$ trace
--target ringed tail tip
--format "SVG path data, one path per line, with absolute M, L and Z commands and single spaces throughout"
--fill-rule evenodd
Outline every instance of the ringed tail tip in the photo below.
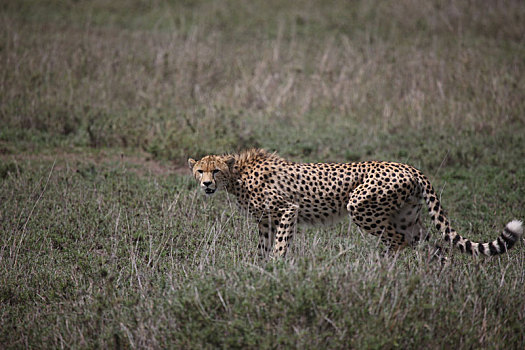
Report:
M 512 220 L 514 221 L 510 221 L 506 226 L 506 228 L 507 230 L 518 238 L 522 236 L 523 234 L 523 226 L 522 221 L 518 220 Z

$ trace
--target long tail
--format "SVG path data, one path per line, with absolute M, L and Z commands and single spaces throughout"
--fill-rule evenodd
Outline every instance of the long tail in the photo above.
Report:
M 491 256 L 501 254 L 512 248 L 519 239 L 523 233 L 523 226 L 521 221 L 517 220 L 510 221 L 505 227 L 498 238 L 492 242 L 484 243 L 475 242 L 463 237 L 451 227 L 449 220 L 446 216 L 434 189 L 427 178 L 420 172 L 420 184 L 422 191 L 423 197 L 428 207 L 429 213 L 435 226 L 441 233 L 444 240 L 451 243 L 461 251 L 474 255 L 482 255 Z

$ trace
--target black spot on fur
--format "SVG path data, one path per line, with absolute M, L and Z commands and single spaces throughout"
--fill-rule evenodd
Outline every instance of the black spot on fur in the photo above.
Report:
M 499 249 L 497 249 L 501 252 L 505 252 L 507 249 L 504 242 L 501 238 L 502 237 L 498 237 L 496 241 Z
M 480 254 L 484 254 L 485 249 L 483 245 L 484 244 L 480 244 L 479 243 L 478 250 Z
M 472 255 L 473 253 L 472 248 L 472 244 L 470 240 L 467 240 L 465 246 L 467 254 L 468 253 Z
M 491 255 L 495 255 L 499 253 L 497 248 L 496 248 L 492 242 L 489 243 L 489 248 Z

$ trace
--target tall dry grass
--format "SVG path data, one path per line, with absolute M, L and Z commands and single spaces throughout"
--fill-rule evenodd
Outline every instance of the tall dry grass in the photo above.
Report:
M 265 125 L 290 125 L 295 128 L 307 127 L 304 117 L 312 115 L 336 124 L 348 120 L 369 130 L 392 133 L 429 128 L 483 131 L 490 133 L 504 125 L 523 125 L 525 112 L 521 91 L 525 88 L 523 50 L 524 10 L 519 1 L 503 1 L 495 3 L 428 2 L 416 7 L 414 1 L 388 2 L 335 2 L 331 7 L 308 1 L 301 4 L 241 4 L 231 1 L 185 5 L 161 2 L 150 5 L 119 5 L 133 14 L 116 11 L 121 7 L 100 2 L 72 6 L 68 15 L 44 6 L 24 14 L 16 12 L 11 3 L 1 20 L 3 31 L 1 106 L 0 112 L 5 123 L 13 127 L 31 128 L 61 135 L 72 135 L 77 144 L 139 146 L 164 156 L 176 157 L 185 151 L 201 152 L 231 147 L 233 143 L 249 144 L 262 137 L 256 131 Z M 214 133 L 212 125 L 221 125 L 231 136 L 197 151 L 191 144 Z M 169 147 L 183 149 L 179 154 L 170 154 Z M 52 14 L 59 18 L 54 23 L 44 20 Z
M 432 261 L 427 244 L 386 257 L 377 239 L 361 234 L 346 222 L 327 228 L 300 228 L 295 236 L 291 253 L 287 260 L 262 262 L 257 259 L 255 225 L 235 208 L 224 193 L 210 200 L 193 190 L 193 182 L 187 177 L 172 178 L 156 175 L 138 175 L 126 168 L 125 163 L 107 163 L 93 167 L 86 164 L 77 171 L 43 161 L 39 169 L 22 164 L 24 171 L 6 176 L 0 187 L 0 227 L 5 234 L 0 235 L 0 343 L 3 348 L 37 347 L 197 348 L 201 347 L 316 348 L 396 348 L 444 348 L 518 348 L 523 342 L 522 322 L 525 315 L 523 292 L 524 250 L 519 245 L 508 254 L 489 260 L 451 253 L 450 263 L 444 267 Z M 492 224 L 483 224 L 483 230 L 488 231 Z M 462 185 L 450 184 L 460 191 Z
M 432 178 L 457 229 L 470 239 L 487 240 L 509 219 L 523 217 L 525 170 L 524 46 L 525 6 L 522 1 L 331 1 L 199 1 L 57 1 L 9 0 L 0 4 L 0 337 L 0 348 L 42 347 L 49 348 L 322 348 L 520 348 L 524 342 L 523 246 L 495 259 L 477 259 L 452 253 L 449 266 L 431 263 L 426 246 L 394 256 L 382 256 L 377 240 L 363 236 L 348 222 L 329 228 L 300 228 L 289 260 L 262 262 L 255 258 L 257 240 L 254 224 L 223 194 L 208 202 L 198 195 L 189 177 L 159 175 L 144 169 L 132 171 L 124 156 L 140 148 L 157 158 L 183 162 L 189 157 L 261 145 L 299 161 L 382 159 L 400 160 L 420 167 Z

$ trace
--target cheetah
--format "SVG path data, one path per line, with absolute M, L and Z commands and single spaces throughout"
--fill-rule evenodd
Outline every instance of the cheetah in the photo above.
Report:
M 259 236 L 258 252 L 261 257 L 282 257 L 286 255 L 297 224 L 331 224 L 349 215 L 352 221 L 363 231 L 379 237 L 392 252 L 415 243 L 428 236 L 419 218 L 422 207 L 425 202 L 432 221 L 444 240 L 461 251 L 469 254 L 490 256 L 504 253 L 518 241 L 523 232 L 522 222 L 517 220 L 509 221 L 498 238 L 489 243 L 478 243 L 463 237 L 452 228 L 436 193 L 428 179 L 422 172 L 407 164 L 379 161 L 371 161 L 348 163 L 297 163 L 285 160 L 276 154 L 260 149 L 249 149 L 238 154 L 208 155 L 199 160 L 188 159 L 188 165 L 204 193 L 209 196 L 220 190 L 224 190 L 236 197 L 239 207 L 248 211 L 258 224 Z

